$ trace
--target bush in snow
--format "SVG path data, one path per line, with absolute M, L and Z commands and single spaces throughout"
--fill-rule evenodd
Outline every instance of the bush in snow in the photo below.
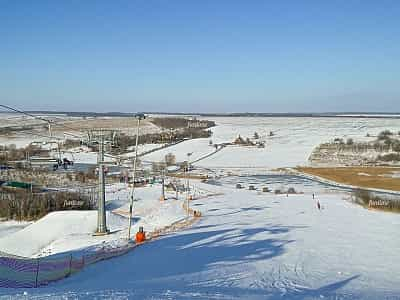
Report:
M 397 140 L 393 142 L 392 145 L 392 150 L 396 152 L 400 152 L 400 141 Z
M 398 153 L 388 153 L 390 154 L 380 155 L 377 158 L 378 161 L 391 162 L 396 162 L 400 161 L 400 154 Z
M 395 199 L 394 198 L 390 199 L 388 198 L 386 199 L 382 197 L 376 195 L 371 192 L 361 189 L 359 189 L 353 192 L 353 201 L 363 206 L 378 209 L 396 212 L 400 212 L 400 200 L 399 198 Z
M 176 163 L 176 158 L 174 154 L 170 153 L 169 152 L 166 156 L 165 154 L 165 162 L 167 166 L 175 165 Z
M 63 148 L 68 149 L 75 148 L 81 146 L 81 144 L 80 140 L 66 139 L 63 143 Z
M 335 138 L 334 141 L 334 143 L 339 144 L 344 144 L 344 142 L 342 138 Z
M 166 169 L 166 164 L 163 162 L 153 162 L 152 165 L 152 172 L 154 173 L 158 173 Z
M 381 132 L 380 132 L 378 136 L 378 140 L 384 140 L 390 138 L 391 135 L 392 137 L 393 133 L 389 130 L 385 130 Z

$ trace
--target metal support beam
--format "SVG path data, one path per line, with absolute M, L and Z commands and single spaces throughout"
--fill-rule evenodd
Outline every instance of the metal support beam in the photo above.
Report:
M 108 233 L 106 222 L 105 196 L 105 185 L 104 162 L 104 138 L 102 135 L 99 142 L 98 163 L 99 188 L 98 207 L 98 214 L 97 229 L 96 234 L 100 235 Z

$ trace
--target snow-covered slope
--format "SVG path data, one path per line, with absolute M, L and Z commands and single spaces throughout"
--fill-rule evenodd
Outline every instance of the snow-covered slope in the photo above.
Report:
M 14 233 L 10 233 L 0 238 L 0 251 L 15 255 L 29 257 L 35 257 L 39 255 L 47 255 L 79 249 L 106 242 L 111 243 L 120 239 L 126 239 L 128 223 L 127 215 L 129 210 L 128 197 L 129 191 L 125 184 L 114 184 L 107 187 L 106 201 L 107 215 L 107 225 L 112 234 L 105 236 L 93 236 L 97 225 L 97 211 L 61 211 L 51 213 L 21 230 Z M 171 199 L 160 203 L 161 188 L 160 184 L 136 189 L 133 210 L 134 217 L 132 230 L 132 234 L 135 234 L 139 226 L 143 226 L 146 231 L 150 232 L 171 224 L 184 218 L 185 212 L 182 207 L 182 200 Z
M 0 239 L 0 250 L 15 255 L 29 257 L 39 253 L 41 249 L 48 245 L 52 242 L 62 237 L 66 238 L 70 235 L 87 235 L 95 231 L 96 227 L 96 211 L 61 211 L 51 213 L 24 229 L 13 234 Z
M 210 139 L 204 138 L 200 138 L 198 139 L 189 140 L 178 144 L 149 154 L 142 157 L 142 160 L 147 161 L 153 161 L 158 162 L 165 161 L 165 156 L 169 153 L 173 153 L 176 157 L 176 162 L 182 162 L 188 160 L 187 153 L 193 153 L 190 157 L 190 161 L 194 161 L 203 156 L 216 150 L 211 146 L 209 144 Z
M 40 296 L 45 299 L 77 298 L 162 299 L 397 299 L 400 294 L 400 263 L 398 256 L 400 241 L 397 237 L 400 224 L 399 215 L 367 210 L 343 200 L 348 195 L 333 193 L 323 194 L 317 193 L 317 198 L 324 208 L 319 212 L 310 194 L 294 195 L 283 195 L 261 194 L 257 192 L 198 184 L 198 187 L 223 191 L 225 195 L 193 201 L 191 205 L 203 211 L 203 219 L 191 228 L 144 245 L 125 256 L 96 264 L 65 280 L 39 290 L 28 290 L 29 295 Z M 0 292 L 17 296 L 23 291 L 4 291 Z

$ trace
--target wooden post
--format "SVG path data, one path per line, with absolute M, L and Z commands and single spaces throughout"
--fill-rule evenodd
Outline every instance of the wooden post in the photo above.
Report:
M 38 285 L 38 278 L 39 272 L 40 262 L 40 258 L 37 258 L 37 266 L 36 275 L 35 286 L 37 289 Z
M 72 254 L 70 254 L 69 270 L 69 272 L 67 276 L 70 276 L 72 272 Z

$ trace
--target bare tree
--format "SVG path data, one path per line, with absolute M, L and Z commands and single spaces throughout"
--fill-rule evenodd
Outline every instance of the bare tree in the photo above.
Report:
M 168 153 L 165 157 L 165 162 L 167 166 L 175 165 L 176 163 L 176 158 L 174 154 L 172 153 Z

